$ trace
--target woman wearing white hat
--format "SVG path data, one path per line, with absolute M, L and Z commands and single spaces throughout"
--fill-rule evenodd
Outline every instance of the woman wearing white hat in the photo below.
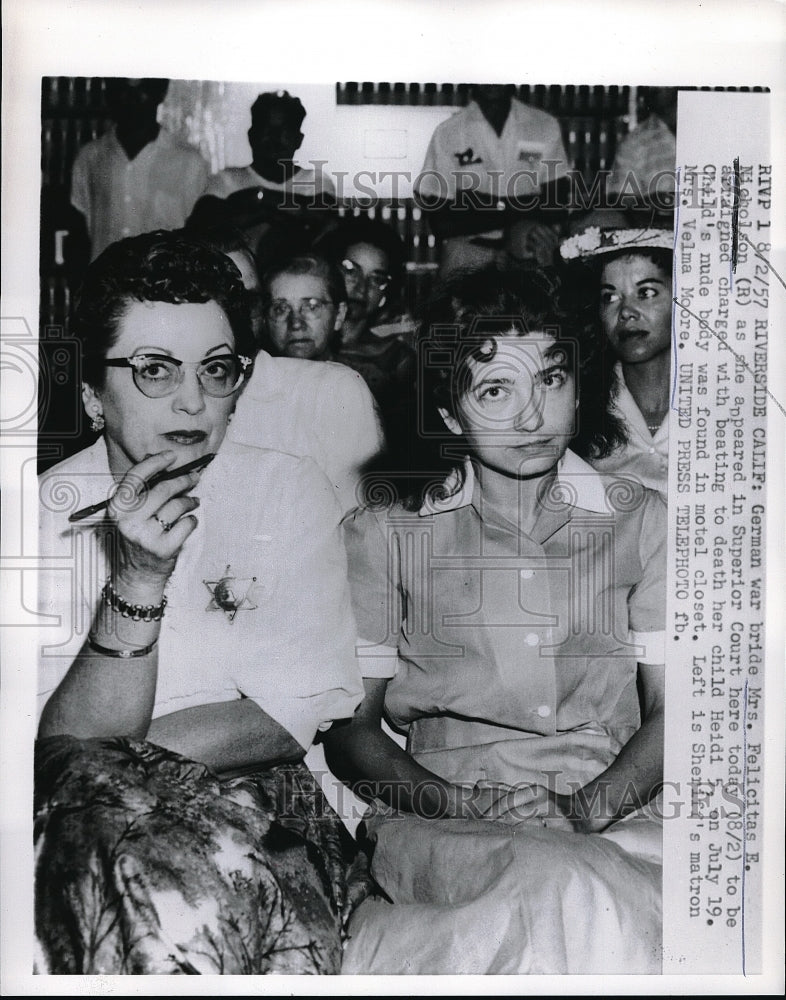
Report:
M 564 260 L 582 259 L 598 265 L 599 301 L 599 319 L 607 347 L 613 354 L 616 386 L 614 400 L 616 411 L 624 423 L 628 442 L 607 457 L 592 462 L 601 471 L 628 474 L 640 480 L 642 484 L 666 495 L 668 484 L 668 456 L 672 337 L 671 333 L 673 234 L 669 229 L 636 229 L 591 227 L 566 240 L 560 249 Z

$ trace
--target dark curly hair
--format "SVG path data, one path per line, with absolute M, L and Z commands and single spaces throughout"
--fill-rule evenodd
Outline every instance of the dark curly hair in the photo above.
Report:
M 461 457 L 466 453 L 466 444 L 446 429 L 437 408 L 455 414 L 457 402 L 467 387 L 471 359 L 490 360 L 494 353 L 488 349 L 489 338 L 514 331 L 517 336 L 541 333 L 553 336 L 575 374 L 579 402 L 578 418 L 571 448 L 584 458 L 602 458 L 626 440 L 622 422 L 610 412 L 614 381 L 613 369 L 606 365 L 592 328 L 564 303 L 561 288 L 555 274 L 535 270 L 505 269 L 494 266 L 453 275 L 436 290 L 425 311 L 419 334 L 416 406 L 403 433 L 398 434 L 382 458 L 365 477 L 365 501 L 374 506 L 379 498 L 389 501 L 393 493 L 407 509 L 418 510 L 428 495 L 441 487 L 448 472 L 457 470 L 457 490 L 463 482 Z
M 601 274 L 605 266 L 614 260 L 630 257 L 642 257 L 660 269 L 671 280 L 673 265 L 673 250 L 665 248 L 654 247 L 652 248 L 626 248 L 599 255 L 594 258 L 590 258 L 587 263 L 599 280 Z
M 306 111 L 300 99 L 285 91 L 267 92 L 259 94 L 251 107 L 252 127 L 262 122 L 267 122 L 272 111 L 280 111 L 287 121 L 300 127 L 306 115 Z
M 564 288 L 570 292 L 574 307 L 587 327 L 593 327 L 595 339 L 603 360 L 603 370 L 612 369 L 617 359 L 616 355 L 607 338 L 602 332 L 599 315 L 599 299 L 603 269 L 614 260 L 641 257 L 657 267 L 671 283 L 673 279 L 674 254 L 672 250 L 658 247 L 646 248 L 627 248 L 569 262 L 562 269 Z M 617 379 L 613 379 L 611 387 L 614 394 L 618 391 Z
M 243 286 L 238 268 L 223 252 L 179 231 L 158 231 L 117 241 L 109 246 L 89 266 L 77 299 L 73 323 L 74 332 L 81 343 L 84 381 L 96 389 L 104 385 L 106 370 L 101 363 L 117 340 L 119 323 L 131 302 L 164 302 L 176 304 L 217 302 L 226 315 L 233 333 L 237 352 L 253 358 L 256 352 Z
M 406 252 L 403 241 L 393 227 L 380 219 L 359 216 L 343 219 L 329 228 L 315 240 L 312 249 L 338 264 L 346 257 L 349 248 L 360 243 L 366 243 L 376 247 L 387 256 L 389 269 L 393 282 L 391 296 L 399 292 L 402 285 L 406 261 Z

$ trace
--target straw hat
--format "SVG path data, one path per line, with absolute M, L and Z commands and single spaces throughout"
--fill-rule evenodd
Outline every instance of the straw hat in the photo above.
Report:
M 560 256 L 567 261 L 597 257 L 604 254 L 642 250 L 661 249 L 674 250 L 674 235 L 671 229 L 661 228 L 621 227 L 607 228 L 593 225 L 585 228 L 564 240 L 560 246 Z

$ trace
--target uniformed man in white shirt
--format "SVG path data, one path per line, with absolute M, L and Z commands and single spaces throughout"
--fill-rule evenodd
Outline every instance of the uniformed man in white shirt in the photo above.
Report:
M 503 249 L 511 250 L 518 259 L 549 265 L 558 244 L 554 224 L 560 217 L 556 209 L 564 202 L 565 180 L 569 165 L 558 120 L 546 112 L 524 104 L 512 96 L 511 87 L 500 85 L 473 86 L 469 105 L 438 125 L 429 143 L 423 168 L 415 184 L 417 197 L 441 241 L 441 270 L 443 274 L 458 268 L 483 266 L 495 260 Z

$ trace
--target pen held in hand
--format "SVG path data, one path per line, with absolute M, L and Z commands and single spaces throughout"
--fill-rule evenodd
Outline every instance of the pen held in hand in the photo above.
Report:
M 210 453 L 177 468 L 165 470 L 152 476 L 145 484 L 146 489 L 151 489 L 160 482 L 176 478 L 181 475 L 203 468 L 215 457 L 215 453 Z M 69 515 L 69 522 L 72 523 L 86 518 L 107 508 L 111 498 L 79 510 Z

